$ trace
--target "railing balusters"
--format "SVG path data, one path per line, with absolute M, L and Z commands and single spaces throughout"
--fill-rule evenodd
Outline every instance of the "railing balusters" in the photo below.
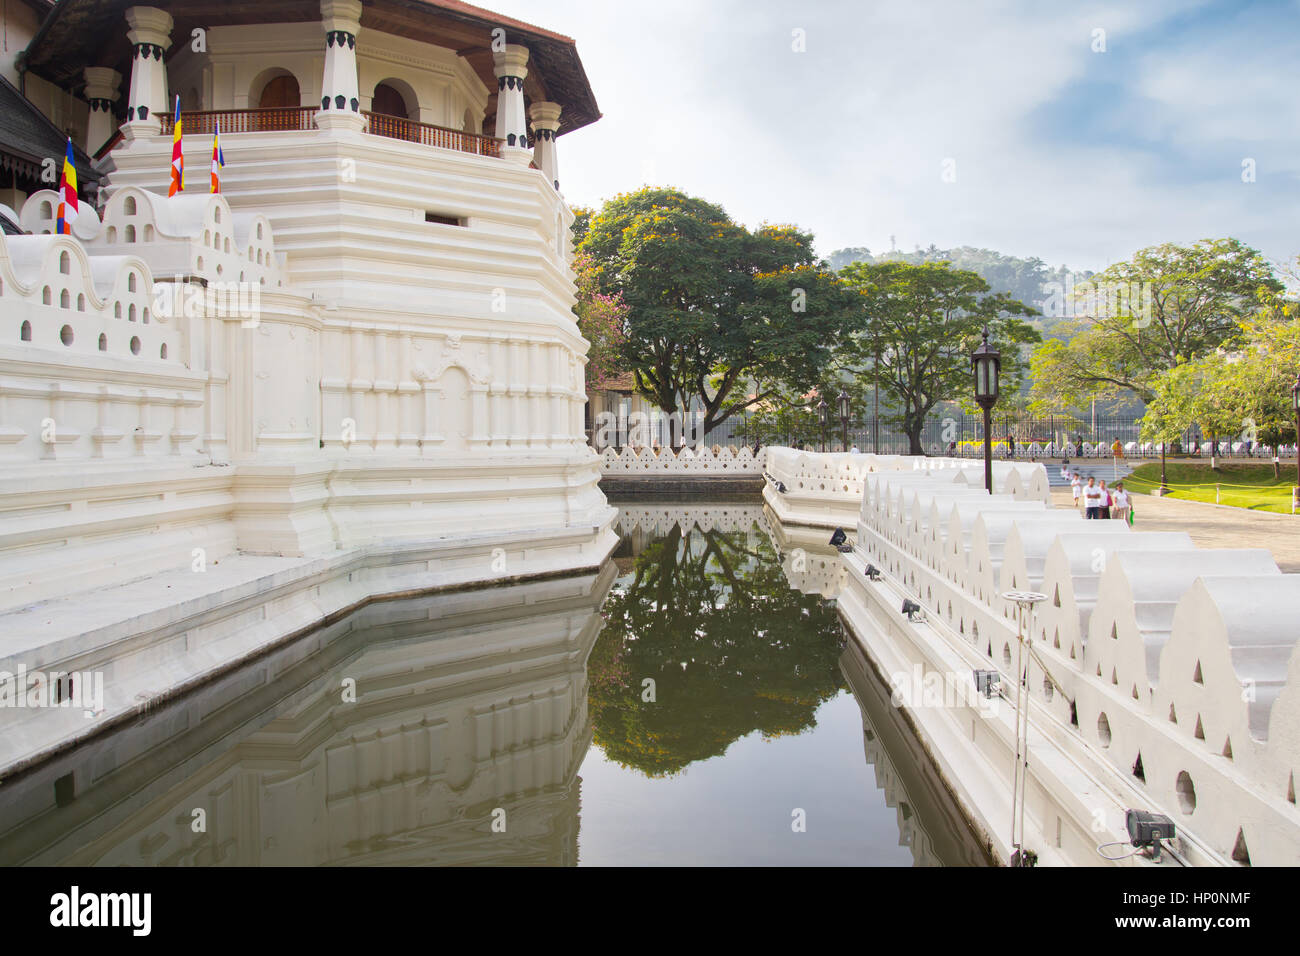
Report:
M 183 112 L 184 132 L 194 134 L 212 134 L 219 122 L 222 133 L 236 133 L 278 131 L 306 131 L 312 129 L 316 107 L 289 107 L 263 109 Z M 500 157 L 500 141 L 494 138 L 377 113 L 364 112 L 372 134 L 433 147 L 492 157 Z M 169 114 L 160 116 L 160 130 L 163 135 L 172 135 L 175 117 Z

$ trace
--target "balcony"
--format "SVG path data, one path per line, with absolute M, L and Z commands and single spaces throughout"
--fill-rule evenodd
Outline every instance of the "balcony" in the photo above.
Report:
M 186 134 L 212 134 L 219 127 L 223 134 L 312 130 L 316 107 L 281 108 L 188 112 L 182 112 L 183 129 Z M 486 156 L 499 157 L 501 143 L 498 139 L 418 122 L 399 117 L 362 111 L 367 120 L 367 133 L 439 148 Z M 169 137 L 173 132 L 174 116 L 160 116 L 162 134 Z M 111 148 L 111 142 L 98 155 Z

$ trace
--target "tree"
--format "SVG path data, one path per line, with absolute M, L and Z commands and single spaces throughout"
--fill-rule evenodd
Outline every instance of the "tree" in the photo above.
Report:
M 861 294 L 866 324 L 860 328 L 846 357 L 855 368 L 869 368 L 879 355 L 878 370 L 882 393 L 892 396 L 893 418 L 909 439 L 910 454 L 925 454 L 920 437 L 927 415 L 941 400 L 969 400 L 972 387 L 970 356 L 985 325 L 1002 353 L 1002 396 L 1018 391 L 1022 370 L 1018 345 L 1039 340 L 1038 332 L 1017 316 L 1033 315 L 1035 310 L 1003 293 L 990 294 L 988 283 L 975 273 L 950 268 L 947 263 L 910 264 L 892 261 L 878 264 L 852 263 L 840 273 Z
M 1234 239 L 1203 240 L 1186 247 L 1168 243 L 1141 250 L 1130 261 L 1114 264 L 1098 275 L 1090 287 L 1076 290 L 1082 302 L 1082 317 L 1058 329 L 1068 340 L 1052 339 L 1037 349 L 1032 359 L 1033 397 L 1037 407 L 1084 407 L 1091 399 L 1131 392 L 1147 403 L 1155 398 L 1157 381 L 1163 373 L 1224 347 L 1231 348 L 1241 341 L 1241 321 L 1275 302 L 1283 287 L 1264 258 L 1255 250 Z
M 577 301 L 574 307 L 579 331 L 589 343 L 585 373 L 587 391 L 601 388 L 622 372 L 621 351 L 627 338 L 627 309 L 619 295 L 606 295 L 597 291 L 593 266 L 589 257 L 579 256 L 574 259 L 573 267 L 576 274 Z
M 1213 437 L 1230 436 L 1275 448 L 1295 438 L 1295 417 L 1290 390 L 1300 365 L 1300 325 L 1292 314 L 1295 305 L 1278 303 L 1280 307 L 1241 323 L 1235 339 L 1244 340 L 1235 351 L 1220 350 L 1162 373 L 1154 387 L 1154 397 L 1143 419 L 1142 435 L 1145 439 L 1172 443 L 1192 424 Z
M 637 388 L 666 413 L 684 412 L 697 403 L 702 410 L 704 435 L 723 420 L 772 397 L 784 385 L 809 387 L 831 360 L 834 348 L 852 322 L 854 303 L 841 282 L 814 258 L 811 235 L 790 226 L 763 225 L 752 231 L 733 222 L 721 207 L 672 189 L 648 188 L 611 199 L 592 219 L 577 251 L 591 257 L 596 288 L 605 295 L 619 295 L 627 308 L 627 338 L 621 352 L 628 368 L 634 371 Z
M 1044 313 L 1032 323 L 1041 330 L 1050 328 L 1058 322 L 1064 310 L 1052 307 L 1060 298 L 1059 292 L 1076 278 L 1089 279 L 1093 273 L 1086 271 L 1075 273 L 1063 265 L 1052 270 L 1038 257 L 1022 258 L 1004 255 L 993 250 L 968 246 L 940 249 L 932 243 L 928 248 L 910 252 L 889 252 L 874 257 L 866 248 L 848 248 L 835 251 L 827 259 L 836 272 L 853 262 L 862 261 L 872 264 L 896 261 L 917 265 L 933 262 L 947 262 L 955 269 L 975 272 L 985 280 L 993 292 L 1005 292 L 1014 299 L 1034 305 Z

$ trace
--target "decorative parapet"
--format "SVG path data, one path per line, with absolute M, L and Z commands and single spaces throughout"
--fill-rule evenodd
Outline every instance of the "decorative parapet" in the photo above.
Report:
M 287 294 L 269 223 L 260 215 L 234 215 L 223 197 L 201 194 L 168 198 L 127 186 L 110 197 L 102 218 L 85 206 L 71 235 L 54 235 L 59 196 L 48 189 L 31 195 L 19 215 L 30 235 L 0 237 L 0 373 L 4 398 L 0 406 L 0 455 L 12 463 L 54 459 L 195 458 L 225 459 L 227 410 L 213 407 L 229 398 L 240 340 L 227 338 L 216 327 L 228 321 L 255 328 L 264 316 L 263 294 L 277 296 L 274 318 L 302 319 L 309 300 Z
M 850 453 L 821 454 L 782 447 L 767 448 L 767 487 L 765 497 L 783 521 L 831 527 L 853 525 L 876 483 L 881 482 L 879 493 L 901 494 L 900 488 L 914 486 L 944 488 L 955 493 L 985 495 L 983 465 L 956 458 L 920 457 Z M 1011 500 L 1050 503 L 1050 490 L 1044 466 L 1026 462 L 994 462 L 994 492 Z
M 751 533 L 756 526 L 770 536 L 771 530 L 762 508 L 756 505 L 721 504 L 716 506 L 661 507 L 649 506 L 620 507 L 616 525 L 619 534 L 628 535 L 639 530 L 656 535 L 667 534 L 675 526 L 679 527 L 684 538 L 697 528 L 704 532 L 718 531 L 724 533 Z
M 1034 787 L 1044 789 L 1054 816 L 1033 824 L 1077 862 L 1098 862 L 1090 819 L 1069 817 L 1083 808 L 1101 814 L 1109 831 L 1123 833 L 1122 806 L 1150 809 L 1170 815 L 1184 835 L 1180 851 L 1198 863 L 1297 864 L 1300 860 L 1300 812 L 1296 808 L 1294 778 L 1300 766 L 1300 660 L 1293 611 L 1300 602 L 1300 576 L 1281 574 L 1267 551 L 1197 549 L 1186 534 L 1136 532 L 1120 521 L 1086 521 L 1073 510 L 1055 511 L 1038 500 L 985 493 L 920 458 L 915 472 L 900 468 L 867 473 L 849 576 L 851 594 L 883 586 L 920 604 L 928 614 L 924 628 L 971 666 L 1002 671 L 1003 687 L 1015 688 L 1016 629 L 1013 608 L 1000 594 L 1013 589 L 1038 590 L 1048 597 L 1037 609 L 1032 637 L 1038 657 L 1027 666 L 1027 682 L 1037 713 L 1050 715 L 1031 738 L 1031 748 L 1042 747 Z M 1070 795 L 1066 778 L 1052 779 L 1048 751 L 1055 750 L 1104 771 L 1102 788 L 1110 797 Z M 861 568 L 874 563 L 883 580 L 866 585 Z M 1023 477 L 1019 470 L 1002 472 L 1007 489 Z M 851 597 L 848 608 L 867 606 Z
M 686 447 L 674 454 L 669 448 L 635 450 L 625 446 L 621 452 L 609 446 L 600 455 L 602 476 L 693 476 L 697 477 L 756 476 L 763 474 L 767 453 L 765 448 L 756 456 L 747 446 L 737 450 L 730 447 L 713 446 L 694 449 Z

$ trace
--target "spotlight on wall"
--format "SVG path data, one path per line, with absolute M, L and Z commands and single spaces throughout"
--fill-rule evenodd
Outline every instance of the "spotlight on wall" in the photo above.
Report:
M 973 672 L 976 690 L 987 699 L 992 697 L 998 692 L 1000 683 L 1000 673 L 995 670 L 977 670 Z
M 1174 822 L 1168 817 L 1158 813 L 1133 809 L 1126 809 L 1126 828 L 1133 846 L 1152 849 L 1151 860 L 1159 862 L 1161 847 L 1161 841 L 1175 838 L 1176 828 Z
M 882 573 L 872 564 L 868 564 L 865 570 L 865 574 L 868 579 L 872 581 L 879 581 Z
M 916 622 L 923 619 L 923 611 L 921 606 L 917 603 L 909 599 L 905 598 L 902 605 L 901 612 L 907 616 L 909 622 Z
M 847 539 L 847 535 L 842 527 L 837 527 L 830 539 L 829 543 L 833 546 L 839 546 L 845 543 Z

